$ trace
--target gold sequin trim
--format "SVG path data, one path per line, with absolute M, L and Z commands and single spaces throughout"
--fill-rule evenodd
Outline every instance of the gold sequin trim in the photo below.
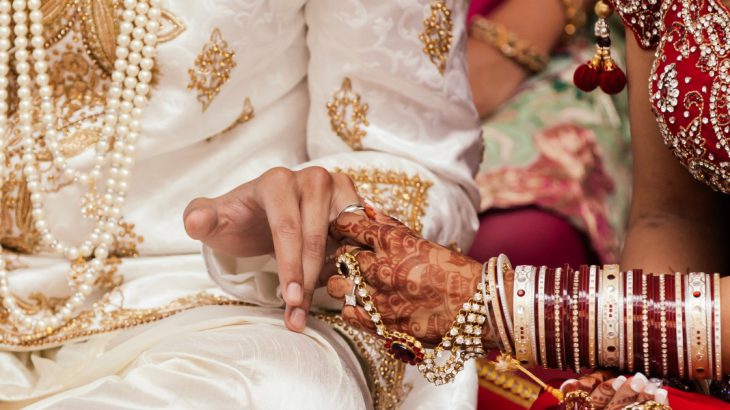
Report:
M 331 315 L 319 314 L 315 317 L 329 324 L 348 341 L 350 345 L 361 360 L 373 401 L 373 407 L 377 410 L 384 410 L 397 409 L 411 390 L 413 386 L 409 383 L 404 383 L 405 364 L 386 352 L 383 339 L 347 325 L 339 315 Z
M 521 407 L 529 409 L 539 396 L 541 389 L 538 385 L 513 373 L 507 372 L 500 372 L 495 369 L 495 364 L 485 359 L 477 359 L 477 369 L 479 382 L 480 386 L 497 395 L 504 398 Z
M 345 77 L 343 81 L 341 87 L 333 96 L 332 100 L 327 104 L 327 108 L 332 131 L 354 150 L 362 150 L 362 140 L 366 135 L 366 131 L 362 128 L 369 125 L 367 118 L 367 113 L 369 108 L 368 104 L 362 102 L 361 96 L 352 90 L 352 84 L 350 78 Z
M 349 176 L 354 182 L 359 194 L 383 212 L 399 220 L 419 234 L 422 230 L 422 220 L 428 206 L 428 191 L 433 184 L 427 180 L 423 180 L 417 175 L 409 175 L 404 172 L 375 170 L 371 169 L 350 169 L 342 170 L 336 168 L 334 172 L 340 172 Z
M 25 336 L 18 336 L 3 330 L 0 334 L 0 349 L 46 348 L 108 332 L 129 328 L 157 321 L 187 310 L 199 307 L 215 305 L 251 305 L 244 302 L 204 292 L 177 299 L 163 306 L 150 309 L 130 309 L 119 306 L 110 301 L 110 296 L 116 292 L 112 291 L 107 294 L 89 310 L 83 312 L 52 334 L 40 334 Z M 6 323 L 5 316 L 7 312 L 3 312 L 0 323 Z
M 430 7 L 430 14 L 423 22 L 424 29 L 419 37 L 424 46 L 423 50 L 430 60 L 437 68 L 442 75 L 444 73 L 453 38 L 452 29 L 453 29 L 452 14 L 451 10 L 446 5 L 445 0 L 436 0 L 431 2 Z
M 255 114 L 253 106 L 251 102 L 250 98 L 246 97 L 243 104 L 242 112 L 236 120 L 222 131 L 215 134 L 210 137 L 206 138 L 206 141 L 209 142 L 213 139 L 230 131 L 238 126 L 248 122 L 253 118 Z
M 194 62 L 194 66 L 188 70 L 190 81 L 188 85 L 188 89 L 197 91 L 197 100 L 201 103 L 203 111 L 206 111 L 209 106 L 220 91 L 222 86 L 230 79 L 230 72 L 238 65 L 235 61 L 235 52 L 228 48 L 228 44 L 223 38 L 220 30 L 216 27 L 211 34 L 209 41 L 205 46 Z

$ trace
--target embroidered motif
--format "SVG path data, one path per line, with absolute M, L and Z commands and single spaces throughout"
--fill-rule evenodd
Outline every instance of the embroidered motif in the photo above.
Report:
M 215 134 L 210 137 L 206 138 L 206 142 L 210 142 L 215 138 L 228 132 L 234 128 L 251 120 L 254 116 L 254 109 L 252 104 L 250 98 L 246 97 L 244 101 L 242 111 L 238 118 L 231 124 L 222 131 Z
M 194 67 L 189 69 L 190 82 L 188 85 L 188 90 L 196 90 L 198 94 L 196 99 L 202 104 L 202 110 L 204 113 L 220 91 L 222 86 L 229 80 L 232 69 L 236 67 L 235 56 L 235 52 L 228 48 L 228 44 L 222 37 L 220 30 L 216 27 L 211 34 L 210 39 L 196 59 L 194 63 Z
M 356 151 L 362 149 L 362 139 L 367 135 L 366 131 L 361 127 L 370 125 L 367 119 L 367 113 L 369 108 L 368 104 L 362 102 L 360 95 L 352 91 L 352 87 L 351 80 L 346 77 L 343 81 L 341 88 L 333 96 L 332 101 L 327 104 L 327 108 L 332 131 L 342 139 L 349 146 Z
M 361 196 L 371 202 L 384 213 L 399 220 L 419 234 L 422 230 L 422 220 L 428 206 L 428 191 L 432 185 L 431 181 L 423 180 L 417 175 L 410 176 L 404 172 L 367 169 L 351 169 L 341 170 L 336 168 L 333 172 L 340 172 L 349 176 L 355 184 L 358 192 Z
M 314 316 L 330 325 L 347 340 L 361 361 L 373 401 L 373 407 L 377 410 L 396 410 L 413 388 L 412 383 L 404 383 L 405 364 L 387 352 L 385 348 L 383 339 L 359 329 L 347 325 L 339 315 L 331 315 L 319 314 Z
M 430 60 L 437 68 L 442 75 L 444 73 L 453 38 L 452 28 L 453 30 L 452 14 L 451 10 L 446 6 L 445 0 L 436 0 L 431 2 L 430 7 L 430 14 L 423 22 L 424 29 L 419 38 L 424 46 L 423 50 Z
M 168 10 L 162 9 L 160 17 L 160 28 L 157 33 L 158 43 L 164 43 L 173 40 L 186 30 L 185 24 Z

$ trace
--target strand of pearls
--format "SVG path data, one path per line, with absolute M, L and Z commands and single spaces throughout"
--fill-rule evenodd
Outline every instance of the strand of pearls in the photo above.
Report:
M 27 182 L 35 225 L 41 236 L 42 243 L 57 253 L 64 255 L 71 263 L 93 256 L 87 264 L 84 260 L 84 272 L 79 279 L 69 275 L 69 283 L 74 293 L 56 313 L 48 309 L 31 315 L 20 307 L 9 289 L 4 258 L 0 258 L 0 297 L 17 331 L 22 334 L 49 333 L 73 317 L 94 289 L 94 283 L 107 264 L 107 257 L 117 238 L 122 207 L 128 190 L 128 182 L 141 126 L 140 121 L 142 110 L 147 101 L 155 55 L 160 15 L 159 0 L 124 0 L 120 33 L 117 37 L 116 58 L 109 88 L 100 141 L 96 145 L 96 155 L 92 170 L 87 174 L 71 169 L 60 151 L 52 93 L 49 81 L 42 22 L 41 0 L 0 0 L 0 98 L 0 131 L 7 130 L 7 89 L 8 55 L 10 32 L 10 10 L 14 23 L 15 66 L 18 76 L 18 130 L 21 136 L 23 173 Z M 41 100 L 40 106 L 41 120 L 45 130 L 45 142 L 53 157 L 54 166 L 79 183 L 89 184 L 92 189 L 101 178 L 105 163 L 109 163 L 108 177 L 105 181 L 105 191 L 99 202 L 101 210 L 91 235 L 77 247 L 65 244 L 53 235 L 45 218 L 42 190 L 32 126 L 33 108 L 28 47 L 28 31 L 31 35 L 30 43 L 36 73 L 35 80 Z M 0 161 L 1 174 L 6 174 L 5 161 Z M 5 147 L 3 137 L 6 133 L 0 132 L 0 147 Z M 110 150 L 110 141 L 114 137 L 114 149 Z

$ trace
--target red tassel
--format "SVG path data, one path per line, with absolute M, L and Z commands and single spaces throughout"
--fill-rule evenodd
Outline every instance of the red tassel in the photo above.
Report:
M 616 64 L 611 64 L 600 74 L 600 88 L 606 93 L 611 95 L 620 93 L 626 85 L 627 81 L 626 76 L 622 70 Z
M 575 86 L 585 92 L 590 92 L 594 90 L 599 86 L 600 74 L 592 61 L 590 61 L 581 65 L 576 68 L 573 79 Z

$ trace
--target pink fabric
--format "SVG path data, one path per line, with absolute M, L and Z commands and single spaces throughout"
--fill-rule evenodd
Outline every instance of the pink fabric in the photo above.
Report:
M 480 226 L 469 254 L 475 260 L 483 262 L 500 253 L 506 254 L 514 266 L 522 264 L 554 266 L 561 266 L 567 263 L 573 266 L 599 263 L 595 254 L 590 248 L 584 235 L 567 221 L 558 215 L 536 207 L 524 207 L 504 210 L 496 210 L 488 211 L 480 217 Z
M 472 0 L 468 13 L 467 17 L 467 21 L 471 21 L 471 18 L 475 15 L 487 15 L 505 0 Z

